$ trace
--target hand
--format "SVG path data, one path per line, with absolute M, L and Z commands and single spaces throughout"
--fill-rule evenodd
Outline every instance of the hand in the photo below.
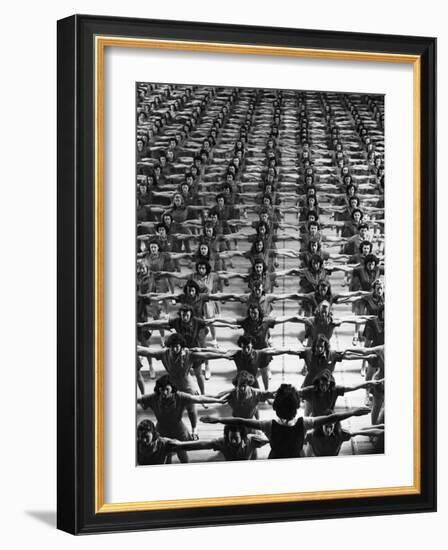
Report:
M 363 416 L 369 414 L 371 411 L 371 409 L 367 407 L 362 407 L 355 409 L 353 412 L 353 416 Z
M 369 381 L 369 386 L 376 386 L 383 383 L 384 381 L 384 379 L 380 379 L 382 380 L 373 380 Z
M 200 417 L 200 421 L 204 423 L 208 423 L 213 424 L 219 423 L 219 419 L 217 417 L 207 416 L 202 416 L 204 417 Z

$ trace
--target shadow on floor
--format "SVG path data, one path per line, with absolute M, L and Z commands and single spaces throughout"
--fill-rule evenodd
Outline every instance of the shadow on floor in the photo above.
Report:
M 39 521 L 53 528 L 56 528 L 56 510 L 28 510 L 24 512 L 30 516 Z

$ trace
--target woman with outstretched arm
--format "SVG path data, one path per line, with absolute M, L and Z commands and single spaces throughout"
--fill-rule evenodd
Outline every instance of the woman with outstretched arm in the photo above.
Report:
M 269 459 L 284 458 L 295 458 L 303 456 L 303 447 L 307 431 L 328 424 L 332 424 L 354 416 L 361 416 L 370 413 L 370 409 L 364 407 L 350 410 L 346 412 L 316 417 L 302 417 L 296 418 L 297 412 L 300 406 L 300 398 L 299 393 L 291 384 L 282 384 L 278 390 L 273 404 L 273 408 L 277 415 L 277 419 L 269 420 L 262 420 L 226 417 L 221 418 L 209 416 L 201 417 L 201 421 L 207 423 L 219 423 L 232 426 L 240 425 L 249 428 L 262 430 L 266 435 L 271 446 Z

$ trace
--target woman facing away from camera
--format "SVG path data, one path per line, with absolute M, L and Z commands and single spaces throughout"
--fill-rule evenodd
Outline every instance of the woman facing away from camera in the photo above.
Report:
M 346 412 L 314 417 L 297 417 L 297 413 L 300 406 L 300 399 L 299 392 L 291 384 L 282 384 L 277 391 L 273 406 L 277 418 L 272 420 L 262 420 L 226 417 L 222 418 L 209 416 L 201 417 L 201 421 L 207 423 L 220 423 L 231 426 L 240 425 L 249 428 L 262 430 L 268 438 L 271 448 L 268 459 L 287 458 L 295 458 L 303 456 L 303 447 L 305 440 L 306 432 L 324 425 L 339 422 L 353 416 L 361 416 L 370 413 L 370 409 L 365 407 L 353 409 Z

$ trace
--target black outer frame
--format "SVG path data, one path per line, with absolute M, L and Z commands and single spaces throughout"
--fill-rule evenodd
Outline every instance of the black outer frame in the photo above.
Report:
M 57 527 L 72 534 L 81 534 L 133 530 L 254 523 L 436 511 L 436 170 L 436 38 L 243 26 L 80 15 L 58 21 L 58 111 L 58 353 L 57 412 L 58 416 Z M 94 216 L 94 35 L 130 37 L 358 51 L 417 55 L 421 57 L 421 376 L 421 494 L 415 495 L 340 499 L 309 502 L 256 504 L 153 511 L 94 513 Z

